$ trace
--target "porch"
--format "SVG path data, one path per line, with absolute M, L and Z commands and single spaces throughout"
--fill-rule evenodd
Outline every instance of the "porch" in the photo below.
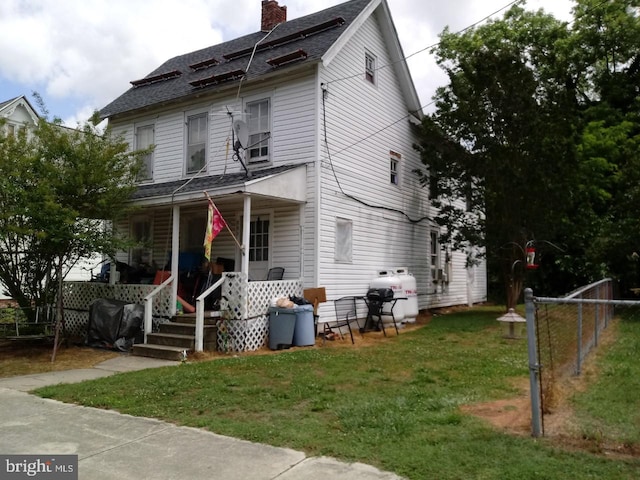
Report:
M 172 359 L 179 359 L 183 351 L 202 351 L 205 347 L 205 325 L 215 325 L 215 349 L 227 352 L 244 352 L 257 350 L 267 344 L 269 332 L 269 319 L 268 310 L 272 299 L 284 296 L 302 296 L 302 283 L 300 279 L 250 282 L 246 274 L 238 272 L 224 272 L 221 279 L 197 297 L 195 319 L 183 323 L 180 315 L 175 315 L 175 305 L 172 301 L 172 291 L 173 277 L 158 285 L 109 284 L 90 282 L 65 282 L 63 291 L 64 316 L 67 333 L 81 337 L 85 335 L 89 320 L 89 306 L 96 298 L 108 298 L 145 305 L 144 333 L 146 345 L 152 335 L 158 333 L 170 323 L 184 324 L 193 323 L 193 335 L 177 334 L 183 337 L 190 336 L 189 343 L 182 346 L 166 350 L 175 354 L 170 354 Z M 221 288 L 220 310 L 205 311 L 205 300 L 217 287 Z M 145 347 L 141 345 L 143 351 L 138 353 L 144 355 Z

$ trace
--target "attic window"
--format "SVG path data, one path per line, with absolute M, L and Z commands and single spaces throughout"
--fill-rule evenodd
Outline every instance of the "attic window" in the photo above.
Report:
M 212 75 L 212 76 L 189 82 L 191 86 L 198 88 L 203 87 L 214 84 L 218 84 L 236 79 L 244 76 L 246 72 L 244 70 L 238 69 L 225 73 L 217 75 Z
M 376 66 L 376 57 L 366 51 L 365 56 L 365 79 L 374 85 L 376 82 L 375 76 Z
M 344 24 L 345 20 L 341 17 L 336 17 L 336 18 L 298 31 L 293 33 L 273 40 L 262 43 L 260 43 L 256 49 L 257 52 L 276 47 L 292 42 L 303 39 L 309 36 L 320 33 L 327 30 L 338 27 Z M 229 61 L 251 54 L 255 48 L 251 47 L 223 55 L 223 58 Z
M 298 48 L 298 50 L 276 57 L 267 60 L 267 63 L 274 67 L 278 67 L 288 63 L 306 59 L 309 55 L 303 50 Z
M 190 68 L 195 71 L 202 70 L 219 64 L 218 60 L 214 58 L 211 58 L 206 60 L 189 65 Z
M 178 70 L 173 70 L 168 72 L 144 78 L 139 80 L 135 80 L 130 82 L 134 87 L 138 87 L 148 85 L 159 82 L 164 81 L 178 77 L 182 75 L 182 72 Z

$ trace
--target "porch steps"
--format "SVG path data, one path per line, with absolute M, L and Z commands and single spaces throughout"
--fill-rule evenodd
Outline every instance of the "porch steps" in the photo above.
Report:
M 131 353 L 134 355 L 151 357 L 172 360 L 183 360 L 186 354 L 195 349 L 195 315 L 184 314 L 174 317 L 173 321 L 165 323 L 159 325 L 159 332 L 147 334 L 147 344 L 134 344 Z M 217 318 L 205 317 L 204 321 L 203 346 L 205 351 L 212 351 L 217 349 Z

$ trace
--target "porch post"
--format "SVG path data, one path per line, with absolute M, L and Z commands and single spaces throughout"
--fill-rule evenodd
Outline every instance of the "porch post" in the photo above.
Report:
M 180 214 L 180 207 L 174 204 L 172 217 L 173 221 L 172 228 L 172 239 L 171 262 L 171 274 L 173 278 L 173 282 L 171 284 L 171 303 L 170 307 L 171 315 L 175 315 L 176 311 L 177 294 L 178 286 L 179 264 L 179 252 L 180 244 L 179 246 Z
M 242 238 L 243 252 L 241 252 L 241 272 L 248 276 L 249 262 L 249 255 L 248 248 L 250 240 L 250 233 L 251 211 L 251 195 L 245 195 L 244 198 L 243 225 L 243 236 Z

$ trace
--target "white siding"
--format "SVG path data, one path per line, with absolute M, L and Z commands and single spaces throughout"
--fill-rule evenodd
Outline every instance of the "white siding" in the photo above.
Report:
M 368 19 L 346 45 L 321 72 L 321 81 L 328 84 L 326 107 L 327 134 L 331 157 L 327 155 L 326 146 L 322 144 L 322 190 L 320 246 L 321 278 L 330 300 L 345 295 L 364 295 L 370 283 L 379 270 L 407 267 L 416 279 L 419 295 L 419 308 L 467 303 L 467 276 L 464 253 L 452 254 L 452 274 L 449 283 L 435 293 L 429 266 L 429 232 L 434 226 L 427 218 L 433 217 L 434 211 L 429 205 L 427 191 L 421 187 L 413 170 L 422 167 L 419 155 L 412 147 L 416 140 L 407 116 L 408 111 L 393 68 L 384 68 L 376 70 L 376 84 L 372 85 L 364 77 L 365 51 L 375 55 L 378 67 L 392 64 L 375 15 Z M 334 260 L 335 242 L 335 224 L 337 216 L 353 220 L 353 262 L 341 265 Z M 389 171 L 389 150 L 401 153 L 399 186 L 391 185 Z M 474 295 L 483 297 L 479 280 L 481 269 L 475 272 Z M 333 307 L 329 304 L 323 307 L 323 314 L 331 316 Z
M 124 122 L 112 124 L 114 131 L 125 132 L 125 138 L 133 147 L 134 143 L 133 133 L 136 124 L 154 122 L 154 183 L 160 183 L 188 177 L 184 174 L 185 137 L 185 116 L 191 112 L 206 109 L 209 113 L 208 121 L 209 131 L 207 158 L 208 162 L 207 173 L 213 175 L 243 171 L 241 164 L 233 161 L 231 121 L 244 119 L 243 109 L 246 100 L 267 97 L 271 98 L 272 149 L 270 163 L 257 165 L 251 168 L 312 162 L 315 158 L 316 147 L 315 138 L 316 125 L 315 90 L 315 75 L 309 72 L 289 76 L 284 83 L 266 83 L 259 88 L 244 87 L 238 100 L 235 95 L 237 90 L 230 91 L 225 95 L 189 103 L 161 111 L 153 118 L 146 115 L 128 119 Z M 233 112 L 233 117 L 226 113 Z

